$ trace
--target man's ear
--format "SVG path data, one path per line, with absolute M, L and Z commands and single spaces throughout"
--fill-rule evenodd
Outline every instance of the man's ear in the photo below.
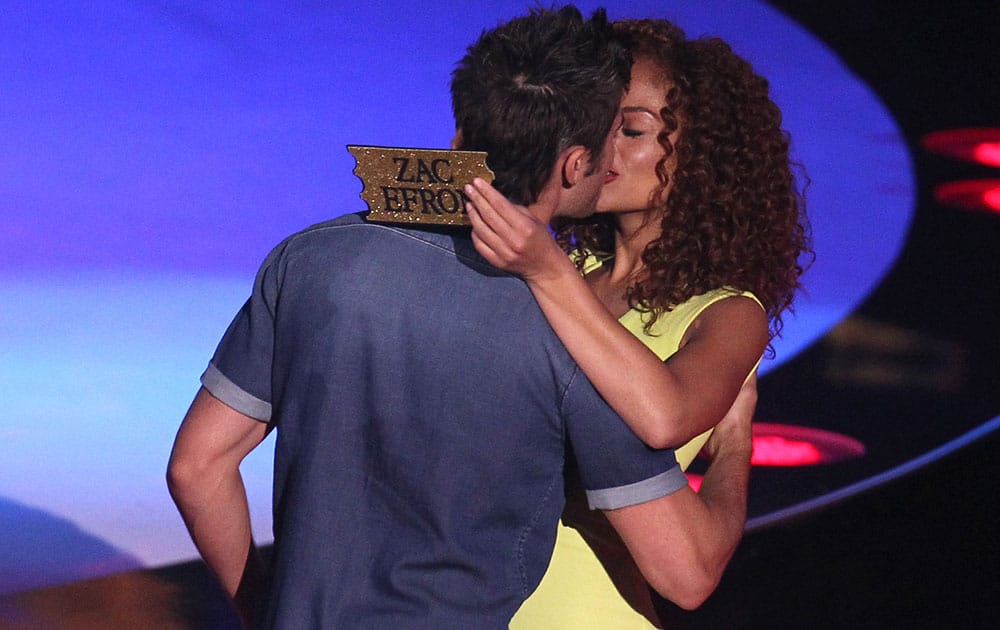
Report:
M 452 139 L 450 145 L 450 150 L 460 150 L 463 142 L 463 138 L 461 129 L 457 129 L 455 134 Z
M 586 176 L 590 169 L 590 155 L 587 149 L 579 145 L 575 145 L 566 150 L 563 154 L 563 159 L 561 163 L 563 186 L 567 188 L 574 186 L 578 183 Z

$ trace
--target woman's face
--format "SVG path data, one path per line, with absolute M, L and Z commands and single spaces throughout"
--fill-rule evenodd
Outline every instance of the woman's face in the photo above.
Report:
M 651 60 L 640 58 L 633 65 L 630 87 L 622 101 L 623 124 L 616 134 L 615 141 L 616 154 L 597 203 L 597 211 L 618 213 L 649 210 L 651 194 L 660 186 L 655 169 L 657 164 L 665 154 L 665 150 L 656 138 L 664 126 L 659 112 L 665 107 L 668 84 L 663 73 Z M 666 164 L 668 172 L 672 171 L 671 160 Z M 671 141 L 675 140 L 676 131 L 671 137 Z

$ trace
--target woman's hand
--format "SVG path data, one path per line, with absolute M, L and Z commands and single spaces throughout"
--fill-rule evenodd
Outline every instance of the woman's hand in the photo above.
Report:
M 471 185 L 466 185 L 464 190 L 469 200 L 466 207 L 473 229 L 472 239 L 477 250 L 488 262 L 501 269 L 517 274 L 529 282 L 540 280 L 547 274 L 552 274 L 561 268 L 564 272 L 568 258 L 555 242 L 547 226 L 536 218 L 523 206 L 513 204 L 486 181 L 476 178 Z

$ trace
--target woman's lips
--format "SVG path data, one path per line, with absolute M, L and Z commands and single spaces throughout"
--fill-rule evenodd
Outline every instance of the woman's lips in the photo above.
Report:
M 614 171 L 610 170 L 606 174 L 604 183 L 607 184 L 613 181 L 619 177 L 618 173 Z

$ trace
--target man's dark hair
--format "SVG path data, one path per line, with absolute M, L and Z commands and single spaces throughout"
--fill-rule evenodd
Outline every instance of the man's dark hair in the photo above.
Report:
M 594 162 L 598 160 L 630 76 L 631 57 L 614 33 L 603 9 L 598 10 L 586 21 L 576 7 L 569 5 L 556 10 L 534 9 L 529 16 L 517 18 L 482 34 L 453 71 L 451 88 L 454 115 L 462 149 L 488 152 L 487 163 L 496 175 L 495 187 L 515 202 L 528 204 L 536 201 L 561 151 L 576 144 L 587 148 Z

